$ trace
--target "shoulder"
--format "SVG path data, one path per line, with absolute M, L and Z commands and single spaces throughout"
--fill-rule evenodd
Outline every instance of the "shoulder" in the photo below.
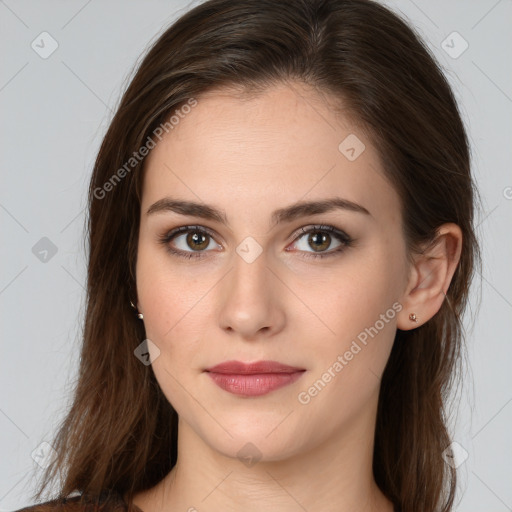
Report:
M 107 499 L 97 496 L 85 495 L 83 496 L 76 496 L 69 498 L 65 498 L 55 499 L 23 508 L 13 512 L 126 512 L 128 509 L 126 503 L 117 496 Z

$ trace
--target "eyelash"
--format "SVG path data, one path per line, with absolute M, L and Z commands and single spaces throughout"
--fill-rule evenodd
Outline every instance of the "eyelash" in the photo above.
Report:
M 306 252 L 301 256 L 305 258 L 322 259 L 342 253 L 348 248 L 353 246 L 354 240 L 344 232 L 332 226 L 326 225 L 315 225 L 301 228 L 298 234 L 295 238 L 292 243 L 295 243 L 308 233 L 327 233 L 334 236 L 342 244 L 337 248 L 325 253 L 312 253 Z M 159 243 L 163 244 L 168 252 L 176 256 L 187 259 L 205 257 L 204 253 L 208 251 L 183 251 L 172 248 L 169 244 L 177 235 L 186 234 L 190 232 L 208 236 L 214 239 L 214 235 L 212 231 L 201 226 L 183 226 L 174 229 L 162 236 L 158 237 Z

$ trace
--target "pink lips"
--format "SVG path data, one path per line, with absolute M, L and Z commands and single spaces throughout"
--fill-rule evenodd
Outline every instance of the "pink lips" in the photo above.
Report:
M 304 373 L 305 369 L 293 367 L 273 361 L 261 361 L 248 364 L 238 361 L 227 361 L 205 370 L 212 379 L 218 386 L 227 391 L 237 395 L 248 396 L 259 396 L 289 384 L 297 380 Z

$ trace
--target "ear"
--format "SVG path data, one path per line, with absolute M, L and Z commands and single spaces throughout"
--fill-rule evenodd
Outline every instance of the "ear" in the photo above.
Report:
M 414 263 L 411 267 L 406 288 L 400 302 L 403 307 L 397 318 L 397 327 L 402 330 L 409 330 L 424 324 L 438 312 L 444 300 L 454 273 L 459 262 L 462 248 L 462 232 L 459 226 L 453 223 L 447 223 L 438 228 L 436 238 L 422 253 L 414 255 Z M 408 316 L 414 313 L 418 321 L 412 321 Z

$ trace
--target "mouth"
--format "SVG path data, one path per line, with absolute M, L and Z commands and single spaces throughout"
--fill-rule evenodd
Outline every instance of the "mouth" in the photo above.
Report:
M 273 361 L 261 361 L 247 364 L 239 361 L 228 361 L 206 369 L 205 371 L 217 386 L 226 391 L 239 396 L 260 396 L 290 384 L 299 379 L 306 370 L 302 368 L 294 367 Z

